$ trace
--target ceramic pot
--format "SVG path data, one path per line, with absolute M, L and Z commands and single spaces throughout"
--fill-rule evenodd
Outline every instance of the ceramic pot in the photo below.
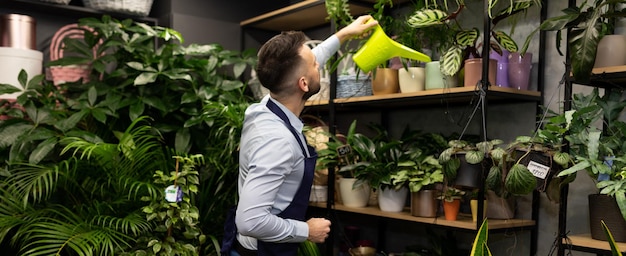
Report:
M 454 181 L 454 186 L 465 189 L 470 189 L 477 188 L 480 186 L 483 175 L 483 169 L 488 170 L 488 168 L 484 168 L 481 163 L 475 164 L 469 164 L 465 159 L 465 153 L 458 153 L 452 156 L 459 158 L 460 162 L 460 166 L 457 171 L 457 175 Z
M 408 187 L 403 187 L 402 189 L 396 190 L 392 188 L 379 188 L 378 193 L 378 201 L 379 207 L 381 211 L 390 212 L 401 212 L 404 208 L 406 200 L 408 193 Z
M 446 76 L 443 75 L 440 70 L 440 61 L 433 61 L 425 64 L 425 90 L 434 89 L 452 88 L 458 86 L 458 82 L 456 77 Z
M 626 242 L 626 221 L 621 214 L 620 210 L 614 197 L 602 194 L 591 194 L 588 196 L 589 208 L 589 221 L 592 239 L 607 241 L 608 240 L 601 226 L 601 220 L 605 220 L 604 221 L 611 232 L 616 242 Z
M 451 202 L 444 200 L 443 199 L 444 216 L 446 220 L 453 221 L 457 220 L 458 212 L 459 214 L 460 206 L 461 202 L 460 199 L 455 199 Z
M 475 58 L 471 59 L 465 60 L 464 69 L 465 69 L 464 76 L 464 87 L 475 87 L 481 81 L 482 77 L 482 58 Z M 497 61 L 490 58 L 489 63 L 489 70 L 488 79 L 490 85 L 496 85 L 496 73 Z
M 398 69 L 381 68 L 377 68 L 374 77 L 372 81 L 372 89 L 373 95 L 381 95 L 397 93 L 399 92 Z
M 510 87 L 515 88 L 519 90 L 528 90 L 531 75 L 532 63 L 532 53 L 526 53 L 522 56 L 518 53 L 511 53 L 509 57 L 508 68 L 508 75 L 509 83 Z
M 490 59 L 493 59 L 497 61 L 496 68 L 496 81 L 495 85 L 499 87 L 509 87 L 508 76 L 508 61 L 510 53 L 506 50 L 502 49 L 502 54 L 500 54 L 492 50 L 490 53 Z
M 470 206 L 472 217 L 473 222 L 477 222 L 478 208 L 478 200 L 476 199 L 471 199 L 470 202 Z M 483 218 L 486 218 L 487 216 L 487 200 L 483 200 Z
M 516 204 L 515 198 L 512 197 L 508 198 L 504 198 L 500 197 L 493 191 L 490 190 L 486 192 L 487 201 L 489 201 L 489 204 L 487 204 L 487 210 L 486 214 L 487 218 L 492 219 L 510 219 L 514 218 L 515 212 L 515 202 Z
M 438 208 L 437 194 L 437 190 L 419 190 L 421 191 L 411 193 L 411 215 L 419 217 L 436 217 Z
M 598 44 L 595 61 L 594 68 L 601 67 L 615 66 L 626 65 L 626 35 L 604 35 Z
M 406 68 L 401 68 L 398 70 L 399 84 L 400 88 L 400 92 L 405 93 L 411 92 L 422 91 L 425 89 L 425 68 L 421 67 L 410 67 Z
M 355 186 L 357 179 L 353 178 L 342 178 L 338 181 L 340 182 L 339 186 L 341 195 L 341 199 L 344 206 L 351 207 L 363 207 L 367 206 L 370 196 L 371 189 L 369 185 L 363 182 Z

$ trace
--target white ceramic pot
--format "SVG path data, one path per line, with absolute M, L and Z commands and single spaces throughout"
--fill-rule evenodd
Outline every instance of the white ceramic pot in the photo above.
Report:
M 369 185 L 365 183 L 361 182 L 355 185 L 357 179 L 353 178 L 344 178 L 342 177 L 339 181 L 339 185 L 341 196 L 342 201 L 344 206 L 351 207 L 366 207 L 369 200 L 371 189 Z
M 407 68 L 402 68 L 398 70 L 399 84 L 401 93 L 406 93 L 410 92 L 423 91 L 425 88 L 425 68 L 421 67 L 409 67 Z
M 379 188 L 378 193 L 378 201 L 379 207 L 381 211 L 390 212 L 400 212 L 403 210 L 406 203 L 406 199 L 408 194 L 408 187 L 403 187 L 402 189 L 396 190 L 392 188 Z

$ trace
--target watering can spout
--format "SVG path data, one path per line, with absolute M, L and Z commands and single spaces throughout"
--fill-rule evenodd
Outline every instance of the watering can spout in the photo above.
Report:
M 430 62 L 431 58 L 427 55 L 410 48 L 395 41 L 388 37 L 380 26 L 377 24 L 374 31 L 366 43 L 353 55 L 353 60 L 358 67 L 365 72 L 369 72 L 379 65 L 394 57 L 400 57 L 407 58 L 424 62 Z

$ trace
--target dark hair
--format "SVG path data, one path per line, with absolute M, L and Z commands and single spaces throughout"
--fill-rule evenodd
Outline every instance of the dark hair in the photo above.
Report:
M 298 54 L 301 48 L 307 39 L 306 35 L 300 31 L 287 31 L 275 36 L 266 42 L 260 49 L 258 53 L 258 61 L 256 69 L 256 73 L 261 84 L 275 94 L 283 91 L 288 84 L 288 79 L 294 71 L 303 61 L 302 57 Z

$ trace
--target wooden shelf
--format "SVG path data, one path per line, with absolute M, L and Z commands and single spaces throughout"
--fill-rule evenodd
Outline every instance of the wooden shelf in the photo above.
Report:
M 466 230 L 477 231 L 477 223 L 472 221 L 471 216 L 459 215 L 459 218 L 455 221 L 450 221 L 446 220 L 442 217 L 438 218 L 429 218 L 412 216 L 409 211 L 406 210 L 402 212 L 385 212 L 376 207 L 369 207 L 357 208 L 349 207 L 339 204 L 335 204 L 334 209 L 339 211 L 356 213 L 368 215 L 408 221 L 447 227 Z M 536 223 L 534 220 L 520 219 L 494 220 L 490 219 L 489 222 L 489 230 L 514 229 L 526 228 L 530 229 L 535 227 Z M 314 207 L 323 208 L 327 207 L 324 201 L 323 203 L 311 203 L 310 205 Z
M 305 0 L 277 10 L 254 17 L 240 22 L 240 26 L 244 28 L 253 28 L 274 31 L 299 30 L 304 30 L 328 24 L 329 22 L 325 4 L 325 0 Z M 350 1 L 350 13 L 355 16 L 361 15 L 373 10 L 373 6 L 376 0 L 363 0 L 359 1 Z M 408 0 L 393 0 L 394 4 L 400 4 L 408 2 Z
M 569 235 L 567 239 L 563 239 L 563 243 L 567 249 L 570 246 L 575 247 L 576 250 L 581 251 L 585 251 L 595 253 L 601 251 L 610 252 L 610 246 L 608 241 L 604 241 L 600 240 L 592 239 L 590 234 L 579 234 L 575 235 Z M 622 252 L 626 253 L 626 243 L 617 243 L 617 245 Z
M 469 102 L 472 97 L 478 98 L 478 90 L 473 87 L 454 87 L 456 88 L 436 89 L 407 93 L 400 93 L 381 95 L 377 95 L 358 97 L 334 99 L 337 108 L 348 107 L 355 107 L 365 105 L 375 107 L 388 107 L 414 105 L 426 105 L 439 103 L 444 99 L 449 102 L 461 102 L 465 103 Z M 513 88 L 505 88 L 492 86 L 487 93 L 487 99 L 491 101 L 503 101 L 507 102 L 518 101 L 535 101 L 539 102 L 541 99 L 541 93 L 537 91 L 518 90 Z M 329 104 L 329 100 L 308 101 L 305 106 L 314 107 L 324 107 Z
M 65 5 L 39 1 L 35 0 L 7 0 L 3 1 L 0 1 L 0 8 L 22 13 L 27 15 L 33 12 L 51 15 L 68 16 L 77 18 L 90 17 L 94 17 L 98 18 L 106 14 L 117 19 L 124 19 L 129 18 L 134 20 L 152 25 L 157 25 L 157 19 L 149 17 L 143 17 L 114 13 L 109 13 L 77 5 Z M 1 10 L 3 13 L 5 10 Z
M 626 88 L 626 64 L 621 66 L 613 66 L 597 68 L 592 68 L 592 75 L 588 83 L 583 83 L 573 82 L 579 84 L 584 84 L 597 87 L 604 88 Z

